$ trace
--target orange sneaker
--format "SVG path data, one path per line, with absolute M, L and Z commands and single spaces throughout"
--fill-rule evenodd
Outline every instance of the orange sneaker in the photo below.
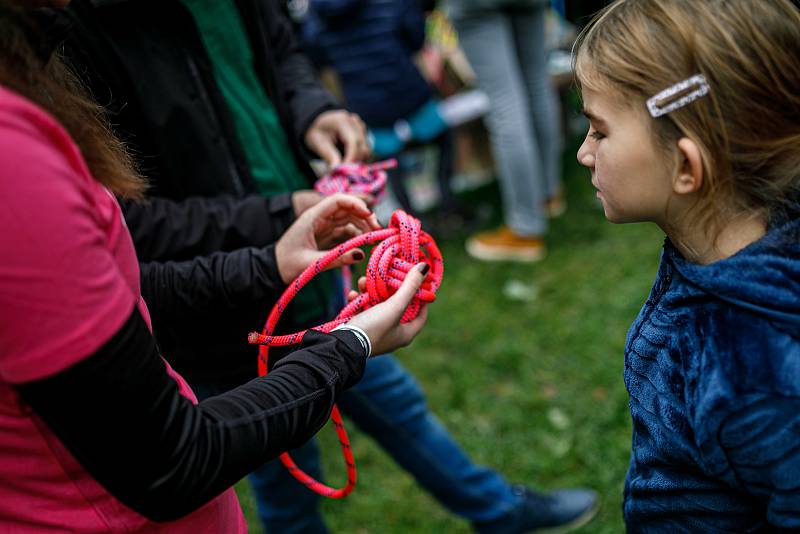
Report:
M 466 241 L 466 250 L 473 258 L 489 261 L 502 261 L 535 262 L 543 259 L 546 255 L 546 248 L 544 240 L 540 237 L 523 237 L 519 236 L 506 226 L 501 226 L 500 228 L 475 234 Z

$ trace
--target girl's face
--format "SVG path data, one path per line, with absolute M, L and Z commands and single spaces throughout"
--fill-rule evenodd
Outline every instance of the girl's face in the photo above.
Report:
M 672 191 L 673 166 L 655 145 L 648 123 L 651 119 L 643 105 L 641 111 L 624 106 L 603 93 L 583 88 L 584 113 L 590 119 L 590 129 L 577 154 L 578 161 L 590 170 L 592 183 L 603 206 L 606 218 L 615 223 L 650 221 L 665 227 L 667 210 Z

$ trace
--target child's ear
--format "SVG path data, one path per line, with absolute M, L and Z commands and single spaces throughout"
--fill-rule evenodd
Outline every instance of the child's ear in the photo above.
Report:
M 703 179 L 703 168 L 701 154 L 699 149 L 695 142 L 685 136 L 678 141 L 680 163 L 677 174 L 673 182 L 673 189 L 675 193 L 681 195 L 694 193 L 698 191 L 702 185 Z

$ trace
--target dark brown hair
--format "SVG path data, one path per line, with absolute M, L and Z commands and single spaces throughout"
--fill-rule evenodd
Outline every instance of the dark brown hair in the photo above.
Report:
M 582 32 L 575 46 L 576 75 L 579 85 L 616 94 L 624 104 L 641 110 L 649 118 L 645 106 L 646 99 L 695 74 L 704 74 L 711 89 L 708 95 L 659 118 L 649 120 L 658 145 L 674 151 L 679 137 L 689 137 L 701 150 L 704 172 L 701 198 L 694 209 L 694 221 L 713 235 L 728 218 L 757 213 L 769 222 L 796 215 L 800 187 L 800 11 L 787 0 L 618 0 L 601 12 Z
M 64 127 L 79 148 L 94 178 L 116 194 L 128 198 L 140 198 L 145 188 L 145 182 L 137 172 L 132 159 L 121 142 L 112 133 L 103 108 L 93 101 L 77 78 L 60 58 L 58 53 L 51 53 L 39 22 L 26 10 L 11 6 L 7 0 L 0 0 L 0 84 L 32 101 L 49 113 Z

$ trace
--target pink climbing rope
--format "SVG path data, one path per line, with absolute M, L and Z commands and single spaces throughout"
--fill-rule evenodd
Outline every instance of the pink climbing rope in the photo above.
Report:
M 396 292 L 411 269 L 421 261 L 430 265 L 430 271 L 411 303 L 403 313 L 401 323 L 409 322 L 416 318 L 423 304 L 433 302 L 443 276 L 443 260 L 437 245 L 430 235 L 421 230 L 421 221 L 398 209 L 392 215 L 388 228 L 367 233 L 349 240 L 339 245 L 306 269 L 285 291 L 273 308 L 261 333 L 253 332 L 248 337 L 250 344 L 260 344 L 258 367 L 259 377 L 268 374 L 268 346 L 284 346 L 300 343 L 307 330 L 285 335 L 273 335 L 281 315 L 289 303 L 309 281 L 339 257 L 354 248 L 379 242 L 372 252 L 366 268 L 366 293 L 360 294 L 343 308 L 335 319 L 312 329 L 327 333 L 337 326 L 348 321 L 356 314 L 384 301 Z M 331 417 L 340 442 L 347 470 L 347 483 L 341 488 L 333 488 L 319 482 L 300 470 L 287 453 L 282 454 L 280 459 L 294 477 L 314 492 L 330 498 L 342 498 L 349 494 L 356 485 L 357 474 L 354 459 L 338 407 L 334 405 Z
M 387 170 L 397 166 L 397 160 L 391 159 L 382 161 L 368 164 L 364 163 L 344 163 L 336 166 L 329 173 L 317 180 L 314 187 L 319 192 L 327 196 L 338 192 L 351 193 L 361 193 L 371 195 L 377 203 L 384 197 L 387 180 Z
M 387 170 L 397 166 L 397 160 L 393 158 L 369 164 L 363 163 L 344 163 L 336 166 L 327 174 L 318 179 L 314 185 L 316 190 L 326 196 L 337 193 L 367 194 L 373 197 L 375 205 L 381 201 L 385 195 L 387 180 Z M 351 270 L 349 266 L 343 266 L 341 270 L 343 283 L 342 285 L 345 297 L 351 289 Z

